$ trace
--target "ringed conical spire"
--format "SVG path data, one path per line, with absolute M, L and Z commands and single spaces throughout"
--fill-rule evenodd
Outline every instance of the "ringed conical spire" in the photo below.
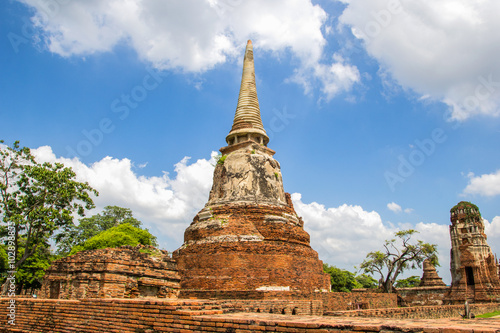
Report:
M 255 80 L 255 73 L 253 55 L 253 48 L 251 40 L 248 40 L 244 57 L 242 78 L 237 107 L 231 131 L 226 138 L 226 142 L 230 145 L 236 144 L 243 141 L 252 140 L 267 146 L 269 139 L 263 126 L 260 113 Z

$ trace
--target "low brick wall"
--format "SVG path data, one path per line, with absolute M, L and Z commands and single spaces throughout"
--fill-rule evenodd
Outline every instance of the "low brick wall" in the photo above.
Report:
M 431 306 L 413 307 L 393 308 L 366 310 L 325 312 L 325 316 L 359 317 L 370 317 L 407 319 L 418 319 L 423 318 L 427 319 L 450 318 L 461 318 L 460 314 L 464 313 L 464 305 L 446 305 L 444 306 Z M 500 303 L 491 303 L 487 304 L 471 304 L 470 307 L 471 312 L 476 315 L 487 313 L 500 310 Z
M 179 298 L 215 299 L 220 300 L 255 300 L 268 301 L 272 300 L 277 301 L 287 301 L 288 304 L 291 301 L 305 301 L 309 302 L 311 307 L 314 307 L 312 301 L 321 301 L 323 305 L 322 312 L 331 311 L 366 309 L 391 308 L 397 307 L 397 296 L 394 294 L 367 292 L 365 291 L 349 293 L 345 292 L 319 292 L 307 294 L 291 291 L 235 291 L 213 290 L 181 290 Z M 321 315 L 321 313 L 314 311 L 310 313 L 301 313 L 304 314 L 316 314 Z M 269 309 L 267 306 L 265 311 L 267 313 Z
M 297 300 L 218 300 L 224 312 L 244 312 L 267 313 L 294 315 L 317 315 L 321 316 L 323 313 L 323 302 L 319 300 L 303 300 L 305 301 Z
M 387 321 L 365 318 L 343 318 L 312 316 L 292 316 L 257 313 L 244 313 L 224 314 L 218 302 L 198 300 L 118 299 L 56 300 L 50 299 L 16 299 L 16 311 L 15 326 L 7 323 L 7 308 L 9 300 L 4 298 L 0 302 L 0 333 L 39 333 L 43 332 L 62 333 L 92 333 L 96 332 L 117 333 L 145 333 L 176 332 L 180 333 L 209 332 L 241 333 L 278 331 L 283 332 L 325 333 L 332 332 L 346 333 L 355 331 L 359 333 L 366 332 L 392 333 L 397 332 L 465 332 L 480 331 L 486 333 L 496 333 L 498 328 L 496 320 L 458 321 L 439 322 L 421 321 L 417 323 L 393 320 Z M 482 310 L 491 311 L 483 305 Z
M 441 305 L 445 304 L 444 299 L 446 294 L 451 288 L 447 286 L 438 286 L 436 287 L 425 287 L 403 288 L 397 288 L 397 293 L 401 296 L 403 305 L 406 306 L 428 306 Z
M 375 309 L 392 308 L 397 307 L 397 296 L 394 294 L 381 293 L 365 292 L 354 292 L 350 293 L 342 292 L 331 292 L 322 294 L 323 306 L 324 312 L 332 311 L 347 310 L 370 309 Z

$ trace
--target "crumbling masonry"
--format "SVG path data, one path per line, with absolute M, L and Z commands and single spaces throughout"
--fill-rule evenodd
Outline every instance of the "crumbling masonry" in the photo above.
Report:
M 245 52 L 240 92 L 232 129 L 226 138 L 227 146 L 220 149 L 221 154 L 214 172 L 213 185 L 208 202 L 185 231 L 183 246 L 173 253 L 181 276 L 181 295 L 189 296 L 191 291 L 202 297 L 202 290 L 213 296 L 213 291 L 290 291 L 304 293 L 324 292 L 329 290 L 329 277 L 323 271 L 318 255 L 310 246 L 310 237 L 304 229 L 302 220 L 295 211 L 289 195 L 284 192 L 280 165 L 272 156 L 276 153 L 267 146 L 269 139 L 262 125 L 256 87 L 252 44 L 249 40 Z

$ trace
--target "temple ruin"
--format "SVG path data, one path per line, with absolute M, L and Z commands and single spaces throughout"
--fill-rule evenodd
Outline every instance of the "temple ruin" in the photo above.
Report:
M 454 206 L 450 211 L 450 218 L 451 222 L 450 231 L 451 242 L 452 246 L 450 267 L 452 279 L 452 285 L 446 297 L 446 301 L 451 304 L 462 303 L 466 300 L 470 303 L 477 302 L 483 302 L 500 301 L 500 282 L 498 272 L 498 268 L 496 259 L 486 241 L 487 237 L 484 231 L 484 224 L 481 215 L 477 206 L 468 202 L 463 201 Z
M 176 265 L 167 252 L 150 246 L 137 245 L 137 247 L 127 246 L 94 250 L 83 251 L 71 256 L 54 261 L 45 274 L 40 294 L 40 298 L 63 299 L 110 298 L 136 298 L 145 297 L 174 298 L 178 295 L 180 278 L 176 269 Z
M 304 229 L 302 220 L 295 211 L 289 194 L 284 192 L 280 164 L 272 156 L 276 153 L 267 146 L 269 139 L 262 124 L 256 86 L 252 42 L 248 41 L 245 52 L 240 92 L 232 128 L 226 138 L 227 146 L 220 149 L 221 154 L 214 171 L 213 184 L 207 204 L 194 218 L 184 235 L 184 243 L 174 254 L 181 277 L 182 295 L 191 296 L 190 291 L 196 292 L 196 296 L 214 295 L 214 291 L 232 291 L 236 292 L 255 291 L 291 291 L 305 294 L 330 290 L 329 276 L 323 272 L 322 263 L 310 245 L 310 237 Z
M 432 263 L 430 259 L 426 259 L 423 263 L 423 273 L 420 284 L 418 285 L 421 287 L 434 287 L 436 286 L 441 287 L 446 286 L 442 279 L 438 274 L 435 267 Z
M 272 156 L 276 153 L 266 146 L 270 142 L 262 123 L 256 88 L 252 44 L 249 40 L 245 51 L 242 80 L 234 121 L 214 171 L 213 184 L 208 201 L 185 231 L 183 245 L 170 256 L 168 252 L 145 246 L 112 248 L 80 252 L 72 256 L 54 261 L 46 273 L 39 298 L 15 298 L 16 327 L 4 329 L 8 332 L 213 332 L 319 332 L 456 332 L 457 322 L 440 324 L 402 321 L 394 325 L 394 318 L 452 318 L 458 316 L 465 300 L 473 303 L 470 310 L 477 314 L 498 311 L 500 298 L 499 266 L 486 242 L 483 222 L 476 206 L 464 201 L 452 208 L 450 232 L 452 243 L 451 267 L 453 279 L 452 287 L 445 285 L 430 261 L 425 261 L 421 285 L 415 288 L 398 288 L 398 295 L 362 290 L 355 292 L 330 292 L 330 276 L 325 274 L 317 253 L 311 248 L 309 235 L 303 230 L 304 222 L 295 211 L 289 194 L 284 191 L 280 165 Z M 4 328 L 11 312 L 12 300 L 0 297 L 0 325 Z M 492 319 L 491 325 L 485 320 L 479 325 L 466 327 L 462 331 L 497 332 L 498 324 Z M 372 322 L 359 319 L 338 317 L 377 317 Z M 311 315 L 296 319 L 295 315 Z

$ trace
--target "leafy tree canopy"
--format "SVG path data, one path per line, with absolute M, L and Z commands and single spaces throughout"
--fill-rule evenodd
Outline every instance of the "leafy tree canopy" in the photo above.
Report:
M 362 286 L 362 288 L 370 289 L 374 289 L 378 288 L 378 281 L 371 276 L 366 274 L 360 274 L 355 277 L 356 281 Z
M 39 247 L 46 245 L 57 231 L 73 224 L 73 217 L 75 213 L 83 217 L 85 209 L 90 209 L 94 207 L 91 195 L 99 194 L 86 183 L 75 181 L 76 175 L 73 170 L 59 163 L 38 163 L 27 147 L 20 148 L 18 140 L 10 147 L 0 146 L 0 215 L 1 219 L 0 228 L 0 236 L 4 239 L 9 251 L 13 250 L 15 262 L 9 263 L 9 270 L 17 270 L 23 267 L 27 260 L 36 253 Z
M 84 250 L 90 250 L 106 248 L 112 248 L 127 245 L 135 246 L 139 244 L 146 245 L 156 245 L 156 240 L 154 236 L 150 234 L 148 230 L 137 228 L 128 223 L 124 223 L 102 232 L 84 242 L 84 244 L 75 246 L 71 251 L 70 254 L 71 255 Z
M 353 289 L 358 288 L 364 287 L 355 279 L 355 274 L 343 269 L 338 268 L 334 266 L 330 266 L 327 264 L 323 264 L 323 268 L 324 272 L 330 275 L 331 279 L 331 287 L 332 291 L 341 292 L 349 292 Z
M 41 282 L 45 274 L 45 270 L 50 267 L 51 262 L 56 258 L 51 252 L 49 245 L 43 245 L 38 247 L 36 252 L 26 260 L 23 266 L 18 269 L 16 275 L 16 282 L 17 294 L 20 294 L 23 289 L 37 289 L 41 288 Z M 25 249 L 23 248 L 21 252 Z
M 401 231 L 395 233 L 395 238 L 385 241 L 383 251 L 370 252 L 360 266 L 363 271 L 370 274 L 377 273 L 380 277 L 379 281 L 383 291 L 389 293 L 393 292 L 393 286 L 398 276 L 404 271 L 408 269 L 422 268 L 422 262 L 427 258 L 431 259 L 431 263 L 436 266 L 439 265 L 437 257 L 437 245 L 425 243 L 420 240 L 414 241 L 412 237 L 417 231 L 410 229 Z
M 395 286 L 397 288 L 408 288 L 417 287 L 419 286 L 421 281 L 419 276 L 412 276 L 405 279 L 400 279 L 396 281 Z
M 61 255 L 67 255 L 76 245 L 83 245 L 86 241 L 102 232 L 119 225 L 127 223 L 136 228 L 141 228 L 142 222 L 133 217 L 131 209 L 114 206 L 106 206 L 102 212 L 87 218 L 80 219 L 78 225 L 68 225 L 64 232 L 59 233 L 56 237 L 57 249 L 57 253 Z M 154 236 L 153 243 L 156 247 L 156 239 Z

